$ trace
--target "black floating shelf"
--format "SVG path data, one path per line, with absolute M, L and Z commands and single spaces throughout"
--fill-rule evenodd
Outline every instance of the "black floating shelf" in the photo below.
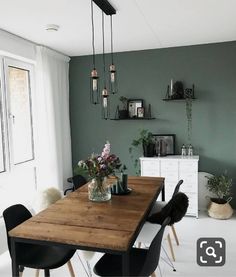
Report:
M 161 100 L 166 101 L 185 101 L 187 98 L 176 99 L 166 98 Z M 195 98 L 191 98 L 192 100 L 196 100 L 198 98 L 193 97 Z
M 140 118 L 136 117 L 134 118 L 126 118 L 122 119 L 118 118 L 113 118 L 109 120 L 153 120 L 157 118 L 152 117 L 145 117 L 141 118 L 140 116 Z

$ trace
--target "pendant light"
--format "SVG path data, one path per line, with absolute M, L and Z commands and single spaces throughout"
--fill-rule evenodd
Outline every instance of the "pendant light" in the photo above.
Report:
M 109 105 L 109 93 L 107 89 L 106 80 L 106 68 L 105 51 L 105 45 L 104 28 L 104 13 L 102 10 L 102 33 L 103 51 L 103 80 L 104 84 L 102 92 L 102 118 L 105 119 L 109 119 L 110 114 Z
M 98 104 L 100 99 L 99 80 L 99 78 L 98 73 L 96 69 L 95 54 L 95 47 L 94 28 L 94 22 L 93 5 L 93 1 L 91 0 L 91 14 L 92 32 L 92 40 L 93 58 L 93 68 L 91 72 L 90 79 L 90 102 L 93 104 Z
M 111 64 L 109 68 L 109 85 L 110 91 L 112 94 L 116 94 L 117 92 L 117 75 L 116 68 L 114 64 L 113 49 L 113 26 L 112 15 L 110 15 L 110 27 L 111 35 L 110 33 L 111 41 Z

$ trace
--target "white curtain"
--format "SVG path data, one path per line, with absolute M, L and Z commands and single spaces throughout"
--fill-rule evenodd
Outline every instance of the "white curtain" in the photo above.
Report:
M 37 169 L 37 189 L 40 190 L 51 186 L 56 187 L 62 190 L 66 183 L 66 179 L 72 175 L 71 141 L 69 115 L 69 62 L 70 58 L 42 46 L 37 46 L 36 53 L 36 123 L 37 138 L 36 147 L 38 164 Z

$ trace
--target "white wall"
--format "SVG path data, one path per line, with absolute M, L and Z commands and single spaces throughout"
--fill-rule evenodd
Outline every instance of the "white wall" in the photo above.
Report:
M 207 182 L 208 180 L 206 177 L 206 176 L 211 177 L 212 175 L 212 174 L 205 172 L 199 172 L 198 175 L 198 192 L 199 210 L 204 211 L 206 212 L 209 201 L 209 197 L 211 197 L 214 195 L 208 191 L 206 187 Z
M 0 29 L 0 55 L 3 55 L 8 56 L 22 60 L 28 61 L 30 62 L 35 61 L 36 53 L 36 45 L 33 43 L 23 39 L 23 38 L 17 36 Z

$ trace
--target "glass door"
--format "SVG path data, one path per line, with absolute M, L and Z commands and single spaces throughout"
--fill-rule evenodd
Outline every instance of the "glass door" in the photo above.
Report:
M 5 133 L 3 114 L 4 115 L 3 109 L 4 107 L 3 102 L 4 104 L 2 89 L 2 80 L 0 80 L 0 173 L 5 172 L 6 168 L 6 162 L 5 141 L 4 139 L 6 134 Z
M 14 189 L 14 195 L 20 194 L 22 198 L 26 198 L 36 190 L 36 167 L 34 149 L 34 137 L 33 118 L 34 120 L 33 111 L 33 93 L 34 89 L 33 74 L 33 65 L 8 58 L 4 58 L 5 93 L 6 99 L 5 103 L 6 109 L 7 138 L 9 151 L 9 158 L 8 160 L 9 168 L 6 180 L 5 180 L 8 185 Z

